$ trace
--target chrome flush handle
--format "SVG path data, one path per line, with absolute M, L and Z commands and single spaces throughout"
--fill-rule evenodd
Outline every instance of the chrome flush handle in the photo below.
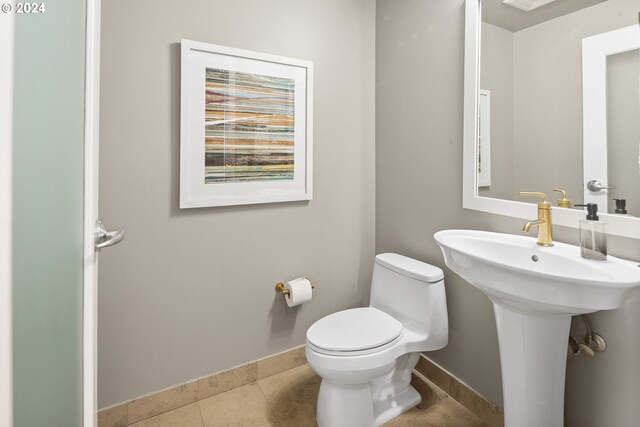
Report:
M 100 220 L 96 220 L 96 223 L 94 229 L 94 237 L 95 247 L 96 251 L 100 251 L 103 248 L 115 245 L 119 243 L 124 239 L 125 235 L 125 231 L 120 229 L 109 231 L 107 231 L 103 224 Z

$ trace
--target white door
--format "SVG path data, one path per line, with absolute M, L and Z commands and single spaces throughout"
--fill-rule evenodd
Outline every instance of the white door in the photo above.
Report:
M 98 217 L 98 140 L 100 0 L 57 0 L 54 4 L 44 3 L 38 8 L 10 3 L 3 6 L 0 16 L 0 166 L 0 426 L 31 427 L 92 427 L 96 425 L 96 372 L 97 246 L 106 247 L 121 241 L 124 233 L 96 228 Z

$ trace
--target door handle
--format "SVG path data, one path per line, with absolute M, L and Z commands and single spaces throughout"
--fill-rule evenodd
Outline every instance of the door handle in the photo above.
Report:
M 125 235 L 125 231 L 120 229 L 109 231 L 107 231 L 102 222 L 98 219 L 96 222 L 94 230 L 94 239 L 95 247 L 96 251 L 99 251 L 103 248 L 115 245 L 119 243 L 124 239 Z
M 586 186 L 589 191 L 594 192 L 598 192 L 602 190 L 609 189 L 613 189 L 616 187 L 612 186 L 607 186 L 603 184 L 597 180 L 591 180 L 587 182 Z

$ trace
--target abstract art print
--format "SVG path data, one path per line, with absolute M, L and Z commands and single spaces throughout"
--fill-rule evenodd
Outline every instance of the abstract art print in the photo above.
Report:
M 294 125 L 295 115 L 294 106 L 295 80 L 291 79 L 260 75 L 207 67 L 206 72 L 205 123 L 205 183 L 210 184 L 227 182 L 281 180 L 294 180 Z
M 312 199 L 312 62 L 197 42 L 182 40 L 181 106 L 181 139 L 180 208 L 187 208 L 307 200 Z

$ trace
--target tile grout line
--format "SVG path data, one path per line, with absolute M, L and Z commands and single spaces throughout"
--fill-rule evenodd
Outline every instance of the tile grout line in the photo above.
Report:
M 202 410 L 202 406 L 200 405 L 200 401 L 204 399 L 202 399 L 195 402 L 197 404 L 199 411 L 203 427 L 207 427 L 206 426 L 204 419 L 204 416 Z
M 260 383 L 260 380 L 256 380 L 256 384 L 257 384 L 264 398 L 268 405 L 268 406 L 276 421 L 276 426 L 280 426 L 281 422 L 276 413 L 264 391 Z M 266 378 L 268 378 L 278 374 L 274 374 Z M 290 369 L 294 369 L 296 368 L 292 368 Z M 287 371 L 282 371 L 285 372 Z
M 198 403 L 202 400 L 204 400 L 205 399 L 201 399 L 179 406 L 178 406 L 169 410 L 138 420 L 136 422 L 128 424 L 127 425 L 126 427 L 130 427 L 141 422 L 146 421 L 152 418 L 166 414 L 177 410 L 183 408 L 192 404 Z M 200 405 L 197 406 L 200 408 Z M 127 410 L 128 412 L 128 407 Z

